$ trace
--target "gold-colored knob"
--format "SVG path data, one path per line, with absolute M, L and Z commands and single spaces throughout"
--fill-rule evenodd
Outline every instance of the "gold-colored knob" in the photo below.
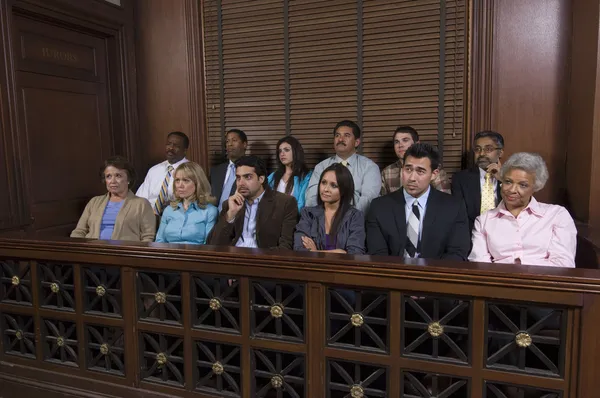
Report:
M 212 366 L 212 370 L 214 374 L 219 375 L 220 375 L 224 372 L 224 368 L 222 364 L 219 362 L 215 362 Z
M 436 321 L 429 324 L 427 329 L 429 334 L 433 337 L 437 337 L 441 336 L 444 332 L 444 328 L 440 323 Z
M 271 378 L 271 386 L 272 384 L 273 388 L 278 389 L 282 387 L 283 385 L 283 380 L 282 376 L 278 375 L 276 375 Z
M 100 350 L 101 354 L 106 355 L 109 353 L 109 348 L 108 344 L 105 343 L 100 346 Z
M 210 308 L 214 311 L 218 311 L 221 307 L 222 306 L 221 301 L 217 298 L 212 298 L 209 302 L 209 304 Z
M 65 343 L 64 338 L 62 337 L 57 337 L 56 340 L 56 345 L 59 347 L 63 347 Z
M 156 356 L 156 360 L 159 366 L 162 366 L 166 364 L 167 362 L 167 358 L 165 354 L 163 353 L 158 353 Z
M 364 323 L 364 319 L 362 315 L 358 313 L 354 313 L 353 315 L 352 313 L 350 320 L 351 320 L 351 324 L 356 327 L 361 327 Z
M 17 286 L 20 284 L 20 278 L 17 276 L 13 276 L 11 279 L 12 285 Z
M 101 297 L 105 295 L 106 294 L 106 290 L 104 286 L 100 285 L 98 286 L 97 286 L 95 291 L 96 291 L 97 296 Z
M 275 304 L 271 306 L 270 311 L 271 316 L 275 318 L 280 318 L 283 316 L 284 310 L 283 306 L 279 304 Z
M 54 282 L 50 284 L 50 288 L 52 292 L 56 294 L 57 293 L 60 291 L 60 288 L 58 284 Z
M 15 336 L 18 340 L 22 340 L 23 338 L 23 332 L 21 330 L 17 330 L 15 334 Z
M 524 332 L 518 332 L 515 337 L 515 341 L 518 346 L 522 348 L 526 348 L 530 346 L 532 343 L 532 339 L 530 335 L 528 333 Z
M 350 393 L 351 397 L 354 398 L 360 398 L 364 397 L 364 389 L 359 385 L 353 385 L 351 388 Z
M 156 293 L 155 294 L 155 298 L 156 302 L 160 304 L 164 304 L 166 301 L 166 294 L 162 292 L 158 292 Z

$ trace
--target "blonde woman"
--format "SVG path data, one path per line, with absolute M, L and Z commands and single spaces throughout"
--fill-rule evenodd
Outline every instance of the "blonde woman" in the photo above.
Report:
M 211 186 L 202 168 L 196 162 L 188 162 L 180 165 L 176 170 L 174 176 L 174 192 L 175 200 L 164 210 L 155 242 L 194 244 L 205 244 L 207 236 L 215 225 L 218 215 L 218 210 L 216 206 L 216 198 L 211 195 Z

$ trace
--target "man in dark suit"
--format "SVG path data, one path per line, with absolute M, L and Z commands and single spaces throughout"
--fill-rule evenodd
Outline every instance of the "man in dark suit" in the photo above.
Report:
M 439 154 L 430 144 L 418 143 L 411 146 L 404 155 L 402 174 L 402 189 L 376 199 L 372 202 L 366 223 L 367 246 L 369 254 L 441 259 L 466 260 L 469 253 L 470 243 L 470 234 L 464 203 L 450 195 L 431 188 L 429 183 L 437 176 L 439 163 Z
M 476 166 L 470 169 L 461 171 L 454 175 L 452 181 L 452 195 L 460 199 L 465 203 L 469 220 L 470 231 L 472 231 L 475 219 L 481 214 L 496 207 L 501 200 L 501 194 L 500 183 L 496 177 L 501 165 L 500 160 L 503 154 L 504 140 L 501 134 L 493 131 L 482 131 L 475 134 L 474 145 L 474 158 Z
M 243 130 L 236 129 L 229 129 L 226 134 L 226 150 L 228 161 L 212 168 L 210 172 L 211 194 L 218 199 L 218 209 L 221 210 L 223 204 L 230 196 L 234 194 L 236 190 L 235 167 L 235 161 L 245 155 L 247 147 L 247 137 Z
M 244 156 L 237 160 L 235 173 L 237 185 L 237 190 L 224 204 L 217 223 L 212 230 L 208 239 L 208 244 L 256 248 L 279 248 L 292 249 L 294 229 L 298 219 L 297 203 L 294 197 L 270 189 L 267 183 L 267 173 L 266 166 L 263 160 L 254 156 Z

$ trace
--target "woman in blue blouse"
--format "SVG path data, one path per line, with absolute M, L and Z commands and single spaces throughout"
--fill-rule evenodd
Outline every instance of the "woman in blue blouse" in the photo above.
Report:
M 304 160 L 304 151 L 302 146 L 298 140 L 292 136 L 286 136 L 278 141 L 277 146 L 277 160 L 278 166 L 277 170 L 268 176 L 268 182 L 271 188 L 295 197 L 298 205 L 298 211 L 304 207 L 305 199 L 305 193 L 312 174 L 308 169 Z
M 352 175 L 347 167 L 339 163 L 335 163 L 324 170 L 320 177 L 318 189 L 318 205 L 313 207 L 305 207 L 301 213 L 301 218 L 296 227 L 296 231 L 294 235 L 294 250 L 301 251 L 317 251 L 352 254 L 365 254 L 365 237 L 364 218 L 362 212 L 352 206 L 354 195 L 354 184 Z
M 189 162 L 180 165 L 176 170 L 174 176 L 174 194 L 175 198 L 163 213 L 155 242 L 195 244 L 205 244 L 206 239 L 216 222 L 218 215 L 215 198 L 210 195 L 211 189 L 209 182 L 203 170 L 197 163 Z

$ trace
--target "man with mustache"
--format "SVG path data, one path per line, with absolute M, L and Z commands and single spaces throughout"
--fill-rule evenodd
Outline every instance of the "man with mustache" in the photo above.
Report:
M 247 136 L 244 131 L 237 129 L 229 129 L 225 136 L 225 148 L 227 156 L 227 162 L 219 164 L 211 169 L 210 173 L 211 193 L 218 201 L 218 210 L 221 211 L 224 202 L 232 195 L 236 192 L 235 162 L 245 155 L 248 143 Z
M 356 149 L 360 145 L 361 133 L 359 126 L 351 120 L 343 120 L 336 125 L 333 131 L 334 139 L 334 147 L 336 155 L 325 160 L 316 165 L 307 188 L 305 206 L 316 206 L 317 202 L 318 186 L 322 173 L 326 168 L 335 163 L 341 163 L 349 169 L 353 177 L 355 187 L 354 196 L 354 207 L 366 214 L 371 201 L 375 198 L 378 197 L 381 189 L 381 180 L 379 168 L 373 161 L 366 157 L 356 153 Z
M 166 160 L 150 168 L 142 184 L 136 192 L 136 196 L 145 198 L 150 202 L 156 215 L 161 216 L 163 211 L 173 198 L 173 181 L 174 173 L 178 166 L 189 161 L 185 156 L 189 145 L 189 138 L 183 132 L 175 131 L 168 134 L 165 152 L 166 156 Z
M 494 131 L 480 131 L 475 136 L 473 149 L 474 153 L 475 167 L 471 169 L 461 171 L 455 174 L 452 180 L 452 194 L 465 202 L 469 219 L 470 230 L 472 231 L 475 220 L 478 216 L 496 207 L 501 200 L 501 195 L 500 184 L 496 176 L 500 168 L 501 164 L 500 160 L 503 154 L 504 143 L 504 139 L 502 135 Z
M 293 235 L 298 216 L 296 199 L 292 196 L 272 190 L 267 183 L 267 172 L 265 162 L 256 156 L 243 156 L 235 162 L 236 192 L 225 201 L 217 222 L 210 234 L 207 243 L 214 245 L 224 245 L 251 248 L 276 249 L 292 249 Z
M 462 261 L 467 259 L 470 246 L 470 232 L 464 203 L 456 198 L 432 188 L 431 183 L 439 173 L 439 153 L 430 144 L 416 143 L 408 148 L 403 156 L 402 188 L 390 194 L 377 198 L 373 202 L 366 219 L 367 252 L 372 255 L 383 255 L 402 256 L 406 258 L 447 259 Z

